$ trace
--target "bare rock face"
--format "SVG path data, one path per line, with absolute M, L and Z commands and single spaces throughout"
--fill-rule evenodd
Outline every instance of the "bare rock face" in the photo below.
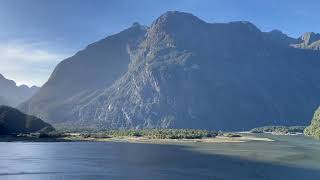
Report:
M 39 87 L 34 86 L 29 88 L 29 87 L 25 85 L 17 86 L 15 82 L 11 80 L 6 79 L 3 75 L 0 74 L 0 105 L 7 105 L 14 106 L 14 107 L 22 103 L 30 98 L 39 90 Z
M 306 134 L 304 135 L 310 136 L 315 138 L 320 139 L 320 108 L 318 108 L 315 112 L 312 120 L 310 125 L 306 128 L 304 133 Z
M 293 47 L 304 49 L 320 50 L 320 34 L 312 32 L 308 32 L 304 34 L 299 38 L 299 41 L 301 41 L 297 44 L 293 44 Z
M 55 69 L 48 81 L 44 85 L 37 95 L 19 107 L 24 111 L 34 114 L 43 119 L 47 119 L 56 123 L 63 122 L 76 118 L 73 111 L 83 102 L 92 98 L 96 92 L 102 91 L 113 84 L 115 80 L 124 75 L 128 68 L 131 52 L 134 51 L 141 40 L 144 36 L 146 31 L 145 27 L 135 23 L 133 26 L 119 33 L 99 41 L 90 45 L 85 49 L 79 52 L 73 56 L 61 62 Z
M 98 42 L 58 65 L 49 80 L 33 98 L 20 107 L 23 111 L 37 115 L 56 124 L 62 124 L 69 127 L 122 128 L 136 128 L 151 127 L 198 128 L 232 130 L 250 129 L 254 127 L 268 125 L 305 125 L 320 100 L 320 78 L 317 74 L 320 64 L 320 52 L 294 48 L 289 45 L 299 41 L 278 32 L 261 32 L 256 26 L 249 22 L 207 23 L 190 14 L 173 11 L 166 13 L 155 20 L 149 28 L 136 24 L 127 30 Z

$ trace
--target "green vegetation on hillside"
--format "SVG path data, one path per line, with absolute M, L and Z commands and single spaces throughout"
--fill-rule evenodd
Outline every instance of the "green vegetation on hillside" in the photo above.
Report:
M 317 138 L 318 139 L 320 139 L 320 106 L 316 111 L 312 120 L 311 125 L 306 128 L 304 132 L 305 134 L 305 135 Z
M 33 133 L 37 132 L 42 133 L 46 133 L 51 132 L 55 130 L 51 125 L 34 116 L 32 116 L 25 114 L 14 108 L 6 106 L 0 106 L 0 135 L 16 135 L 22 133 Z
M 253 133 L 273 133 L 284 134 L 299 133 L 303 133 L 305 128 L 305 126 L 263 126 L 265 127 L 260 127 L 252 129 L 250 132 Z
M 140 130 L 107 130 L 102 132 L 94 133 L 91 132 L 81 133 L 81 136 L 87 138 L 103 138 L 122 137 L 144 137 L 154 139 L 198 139 L 211 137 L 215 137 L 219 135 L 219 132 L 213 131 L 204 130 L 186 129 L 144 129 Z

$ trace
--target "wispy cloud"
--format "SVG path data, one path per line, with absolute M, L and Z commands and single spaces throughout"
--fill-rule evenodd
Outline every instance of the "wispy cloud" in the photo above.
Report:
M 41 86 L 48 78 L 50 74 L 56 65 L 58 63 L 62 60 L 69 56 L 72 53 L 63 53 L 55 51 L 49 48 L 48 44 L 44 42 L 38 42 L 16 41 L 11 41 L 9 42 L 4 42 L 0 43 L 0 72 L 7 77 L 14 80 L 19 84 L 36 85 Z

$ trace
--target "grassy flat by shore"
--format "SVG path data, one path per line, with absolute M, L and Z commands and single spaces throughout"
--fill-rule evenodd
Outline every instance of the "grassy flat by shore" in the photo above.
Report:
M 143 143 L 160 144 L 164 144 L 185 143 L 198 143 L 196 142 L 205 143 L 238 143 L 252 141 L 274 141 L 271 139 L 267 138 L 257 137 L 249 135 L 247 135 L 236 137 L 232 137 L 220 136 L 197 139 L 154 139 L 146 137 L 134 137 L 126 136 L 120 137 L 100 138 L 96 138 L 90 137 L 86 138 L 82 137 L 78 134 L 79 135 L 75 134 L 74 135 L 63 138 L 64 140 L 71 141 L 86 141 L 107 142 L 118 142 L 139 143 Z
M 198 142 L 203 143 L 238 143 L 252 141 L 273 141 L 272 139 L 259 137 L 249 134 L 231 133 L 210 131 L 204 130 L 180 129 L 148 129 L 146 130 L 111 130 L 96 132 L 84 132 L 80 133 L 76 132 L 57 132 L 46 134 L 33 133 L 31 134 L 22 134 L 14 136 L 0 136 L 0 142 L 15 142 L 19 141 L 24 142 L 80 142 L 84 141 L 101 142 L 118 142 L 139 143 L 162 144 L 189 143 L 194 143 Z

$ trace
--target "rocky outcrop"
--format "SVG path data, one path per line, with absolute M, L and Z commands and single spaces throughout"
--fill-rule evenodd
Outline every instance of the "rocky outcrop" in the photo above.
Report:
M 305 131 L 304 130 L 305 135 L 314 137 L 320 139 L 320 108 L 318 108 L 315 112 L 313 118 L 311 122 L 311 125 L 306 128 Z
M 297 44 L 292 44 L 293 47 L 304 49 L 319 50 L 320 50 L 320 34 L 312 32 L 308 32 L 304 34 L 299 38 L 299 43 Z

